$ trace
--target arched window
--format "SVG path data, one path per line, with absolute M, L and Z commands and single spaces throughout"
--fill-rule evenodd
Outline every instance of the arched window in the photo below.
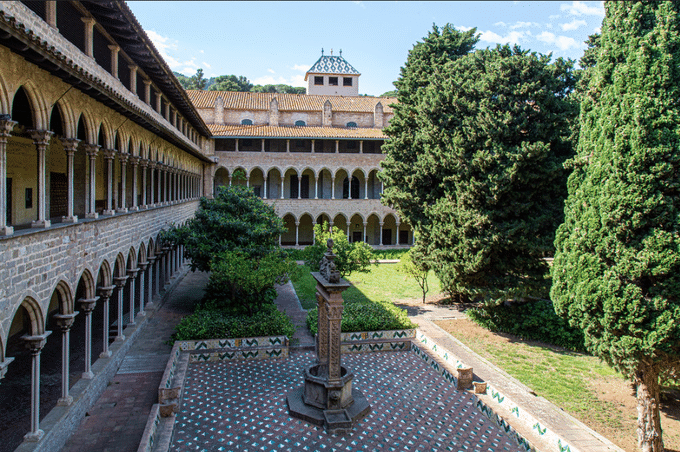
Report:
M 356 122 L 348 122 L 346 125 L 346 127 L 351 128 L 357 128 L 358 126 Z
M 244 119 L 241 121 L 241 125 L 253 125 L 253 121 L 250 119 Z
M 297 120 L 294 125 L 297 127 L 302 127 L 306 126 L 306 122 L 302 120 Z

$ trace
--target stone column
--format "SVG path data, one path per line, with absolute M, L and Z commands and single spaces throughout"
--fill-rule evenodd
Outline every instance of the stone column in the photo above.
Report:
M 56 6 L 56 0 L 45 1 L 45 20 L 51 27 L 55 28 L 57 27 Z
M 74 214 L 74 188 L 73 184 L 74 180 L 74 154 L 80 141 L 80 140 L 75 139 L 61 138 L 63 148 L 67 156 L 67 216 L 62 216 L 62 223 L 77 223 L 78 219 Z
M 383 244 L 383 235 L 382 231 L 384 223 L 385 222 L 379 222 L 379 245 L 382 246 Z
M 119 78 L 118 69 L 118 54 L 120 50 L 120 46 L 113 44 L 107 46 L 111 52 L 110 54 L 111 58 L 111 75 L 117 79 Z
M 40 354 L 46 342 L 46 338 L 51 334 L 51 331 L 47 331 L 40 335 L 22 337 L 31 353 L 32 357 L 31 395 L 31 431 L 24 436 L 25 440 L 31 442 L 38 442 L 45 433 L 39 428 L 40 388 Z
M 144 87 L 144 92 L 145 102 L 150 105 L 151 105 L 151 80 L 144 79 L 143 82 L 145 86 Z
M 233 177 L 230 175 L 228 178 L 228 184 L 231 188 L 232 184 L 232 181 Z
M 331 199 L 335 200 L 335 177 L 332 177 L 331 190 Z
M 289 153 L 290 151 L 290 141 L 288 138 L 286 141 L 286 152 Z
M 368 196 L 368 177 L 365 177 L 365 194 L 364 199 L 369 199 Z
M 315 140 L 311 140 L 311 153 L 315 153 Z
M 98 292 L 103 308 L 103 351 L 99 354 L 100 358 L 107 358 L 111 356 L 109 348 L 110 320 L 109 321 L 110 313 L 109 300 L 114 290 L 115 286 L 106 286 L 98 288 Z
M 74 400 L 69 394 L 70 343 L 70 330 L 78 311 L 73 312 L 75 313 L 67 314 L 56 314 L 53 316 L 58 326 L 62 333 L 62 387 L 61 389 L 62 393 L 57 403 L 58 406 L 70 406 Z
M 280 195 L 280 199 L 284 199 L 284 185 L 285 177 L 283 174 L 281 177 L 281 186 Z
M 96 306 L 96 302 L 100 297 L 96 297 L 91 299 L 79 299 L 78 302 L 80 305 L 82 310 L 85 314 L 85 368 L 81 377 L 84 379 L 92 379 L 94 375 L 91 369 L 92 329 L 92 319 L 91 315 Z
M 367 222 L 364 222 L 363 225 L 363 232 L 362 241 L 367 242 L 366 234 L 367 226 Z
M 263 186 L 263 199 L 268 199 L 267 194 L 267 184 L 268 174 L 264 177 Z
M 316 175 L 314 175 L 314 199 L 318 199 L 318 179 Z
M 299 175 L 298 178 L 298 194 L 297 199 L 301 199 L 301 183 L 302 175 Z
M 120 206 L 116 211 L 120 213 L 124 213 L 128 212 L 126 205 L 126 197 L 127 193 L 126 180 L 126 172 L 127 162 L 130 154 L 121 152 L 119 154 L 119 159 L 121 167 L 121 181 Z
M 351 242 L 351 218 L 347 223 L 347 238 L 348 242 Z
M 95 210 L 96 190 L 96 158 L 100 146 L 88 144 L 86 147 L 86 151 L 89 163 L 89 193 L 86 218 L 95 219 L 99 217 Z
M 161 162 L 157 162 L 156 166 L 157 168 L 157 196 L 156 203 L 158 206 L 162 206 L 163 204 L 162 179 L 163 179 L 162 173 L 164 172 L 164 166 Z
M 156 162 L 150 161 L 149 159 L 148 164 L 150 177 L 149 190 L 149 202 L 147 207 L 155 207 L 155 199 L 156 199 L 154 194 L 155 190 L 154 183 L 154 175 L 155 171 L 154 170 L 157 166 Z
M 360 140 L 359 143 L 359 153 L 362 154 L 363 152 L 363 140 Z
M 299 244 L 299 226 L 300 222 L 298 221 L 296 221 L 295 224 L 296 229 L 295 244 L 297 247 Z
M 348 179 L 348 199 L 351 200 L 352 198 L 352 182 L 354 177 L 352 176 L 348 176 L 347 181 Z
M 335 153 L 339 153 L 339 140 L 335 140 Z
M 249 176 L 248 176 L 245 178 L 246 182 L 246 187 L 248 188 L 250 187 L 249 182 Z
M 395 245 L 399 245 L 399 234 L 400 222 L 396 222 L 395 240 Z
M 93 51 L 93 30 L 95 22 L 94 18 L 88 17 L 80 17 L 84 24 L 84 53 L 88 56 L 94 58 Z
M 31 135 L 37 150 L 37 201 L 37 221 L 31 222 L 31 227 L 36 228 L 48 228 L 52 225 L 50 221 L 46 216 L 47 167 L 46 152 L 53 132 L 44 130 L 32 130 Z
M 18 122 L 11 120 L 9 115 L 0 115 L 0 235 L 12 235 L 14 231 L 13 227 L 9 226 L 7 223 L 7 188 L 6 184 L 7 176 L 7 160 L 6 156 L 7 144 L 8 139 L 11 135 L 11 131 Z
M 158 259 L 154 256 L 147 256 L 148 267 L 147 290 L 148 290 L 147 295 L 147 303 L 144 309 L 150 309 L 154 307 L 153 298 L 153 285 L 155 281 L 153 277 L 154 269 L 154 262 Z
M 157 295 L 160 296 L 160 281 L 162 277 L 162 254 L 159 253 L 154 259 L 156 259 L 155 268 L 155 273 L 156 277 L 154 279 L 154 290 Z
M 142 184 L 141 188 L 142 196 L 142 204 L 141 209 L 148 209 L 147 198 L 147 168 L 150 162 L 146 159 L 140 159 L 140 166 L 142 170 Z
M 129 287 L 130 308 L 129 319 L 129 325 L 135 325 L 135 280 L 137 275 L 139 271 L 139 267 L 134 269 L 128 269 L 127 274 L 130 282 Z
M 107 169 L 107 205 L 106 210 L 102 212 L 105 215 L 113 215 L 116 213 L 113 209 L 113 160 L 115 157 L 115 151 L 111 149 L 103 149 L 102 152 L 106 163 Z
M 169 166 L 165 166 L 163 174 L 164 190 L 164 205 L 168 205 L 170 201 L 169 194 L 169 186 L 168 182 L 169 176 L 168 178 L 169 170 Z
M 237 137 L 235 140 L 235 152 L 239 152 L 239 140 Z
M 137 195 L 138 189 L 137 185 L 138 173 L 138 165 L 140 161 L 140 157 L 134 156 L 130 156 L 130 163 L 132 166 L 133 173 L 132 180 L 132 206 L 130 207 L 130 211 L 138 211 L 139 209 L 137 202 Z
M 265 152 L 265 140 L 263 137 L 261 140 L 261 152 Z
M 127 280 L 129 276 L 125 276 L 121 277 L 114 277 L 114 283 L 117 289 L 118 289 L 117 294 L 117 308 L 117 335 L 115 339 L 116 342 L 120 342 L 125 340 L 125 337 L 123 333 L 123 290 Z
M 138 277 L 139 277 L 138 289 L 140 298 L 139 303 L 140 301 L 140 307 L 139 316 L 146 316 L 145 309 L 145 297 L 146 293 L 145 284 L 145 274 L 147 267 L 149 263 L 145 261 L 138 263 L 139 271 Z
M 138 66 L 134 65 L 129 65 L 128 67 L 130 71 L 130 91 L 135 95 L 137 95 L 137 72 Z

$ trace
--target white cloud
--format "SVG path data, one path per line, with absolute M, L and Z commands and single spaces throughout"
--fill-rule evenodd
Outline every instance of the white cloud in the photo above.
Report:
M 303 65 L 295 64 L 291 69 L 295 70 L 296 71 L 301 71 L 306 73 L 309 68 L 310 68 L 309 65 Z
M 454 27 L 458 30 L 465 32 L 470 30 L 474 27 L 470 27 L 459 25 L 455 25 Z
M 494 23 L 494 26 L 498 26 L 505 27 L 507 26 L 507 24 L 501 21 Z
M 546 23 L 545 26 L 548 29 L 553 29 L 553 25 L 549 23 Z
M 485 31 L 480 33 L 480 40 L 486 42 L 502 44 L 519 44 L 520 40 L 524 39 L 527 32 L 519 31 L 513 31 L 509 32 L 506 36 L 501 36 L 494 32 L 490 31 Z
M 558 48 L 563 51 L 567 50 L 571 48 L 578 48 L 579 44 L 573 38 L 565 36 L 557 36 L 550 32 L 545 31 L 535 37 L 537 39 L 548 44 L 553 44 Z
M 597 27 L 593 29 L 594 33 L 596 33 L 600 34 L 601 32 L 601 27 Z
M 586 26 L 587 22 L 583 20 L 575 19 L 574 18 L 571 22 L 567 23 L 560 24 L 561 29 L 564 31 L 571 31 L 576 30 L 582 26 Z
M 272 74 L 275 74 L 276 73 L 273 69 L 269 68 L 268 67 L 267 71 Z
M 205 67 L 209 69 L 212 67 L 209 63 L 205 62 L 202 62 L 202 63 L 204 66 Z
M 560 11 L 565 11 L 569 14 L 578 16 L 585 15 L 592 15 L 597 16 L 604 17 L 605 13 L 604 9 L 603 2 L 597 2 L 597 7 L 593 3 L 595 2 L 587 2 L 591 5 L 585 3 L 585 2 L 576 0 L 569 4 L 560 4 Z
M 176 41 L 171 41 L 170 38 L 161 35 L 152 30 L 146 30 L 146 34 L 150 39 L 163 58 L 171 69 L 176 69 L 183 64 L 168 54 L 168 50 L 177 50 L 178 46 Z
M 519 21 L 509 27 L 512 29 L 524 28 L 533 27 L 539 27 L 541 26 L 537 23 L 533 22 L 527 22 Z
M 363 1 L 354 1 L 351 3 L 353 3 L 358 6 L 359 6 L 364 9 L 366 8 L 365 3 L 364 5 Z

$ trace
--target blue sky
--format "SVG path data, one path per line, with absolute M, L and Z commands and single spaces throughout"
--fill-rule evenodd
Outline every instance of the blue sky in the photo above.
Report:
M 464 30 L 475 27 L 482 36 L 478 48 L 504 43 L 519 44 L 522 48 L 559 57 L 578 59 L 582 55 L 587 37 L 600 29 L 604 13 L 602 2 L 565 1 L 547 2 L 516 1 L 512 2 L 381 2 L 359 1 L 329 2 L 193 2 L 129 1 L 128 5 L 173 70 L 191 76 L 201 67 L 207 77 L 228 74 L 243 75 L 256 84 L 280 83 L 305 87 L 304 74 L 319 59 L 322 47 L 326 54 L 343 52 L 343 57 L 362 74 L 359 84 L 360 94 L 379 95 L 392 89 L 410 49 L 431 30 L 434 23 L 440 27 L 448 23 Z

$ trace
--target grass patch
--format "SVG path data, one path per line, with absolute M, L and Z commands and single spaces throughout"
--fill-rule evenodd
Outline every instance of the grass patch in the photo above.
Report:
M 373 253 L 375 259 L 386 260 L 390 260 L 401 259 L 402 256 L 409 251 L 409 247 L 405 249 L 390 249 L 376 250 L 374 249 Z
M 393 330 L 409 329 L 416 327 L 408 318 L 405 310 L 398 308 L 389 302 L 383 301 L 372 301 L 368 302 L 349 302 L 345 303 L 342 315 L 341 332 L 351 332 Z M 313 335 L 317 334 L 318 330 L 318 308 L 310 310 L 306 320 L 308 328 Z
M 417 283 L 409 276 L 399 270 L 400 266 L 396 264 L 372 264 L 370 273 L 354 273 L 348 278 L 352 285 L 343 293 L 343 297 L 346 302 L 396 301 L 410 299 L 422 299 L 422 293 Z M 293 284 L 304 309 L 313 309 L 316 305 L 316 282 L 310 273 L 309 267 L 303 265 L 300 272 L 293 280 Z M 427 279 L 430 285 L 429 294 L 439 294 L 441 290 L 439 282 L 435 275 L 431 272 Z

